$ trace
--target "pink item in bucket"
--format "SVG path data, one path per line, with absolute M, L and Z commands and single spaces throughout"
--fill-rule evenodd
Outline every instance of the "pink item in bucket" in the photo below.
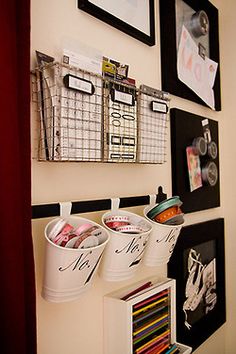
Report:
M 72 233 L 71 234 L 65 235 L 60 244 L 61 247 L 65 247 L 69 241 L 79 236 L 75 235 L 77 234 Z
M 66 224 L 66 220 L 64 219 L 59 219 L 52 229 L 51 230 L 48 236 L 50 240 L 54 241 L 55 238 L 61 231 Z
M 82 242 L 83 241 L 87 238 L 91 236 L 93 231 L 97 230 L 98 228 L 99 227 L 90 225 L 90 228 L 85 231 L 81 234 L 80 235 L 80 236 L 75 243 L 73 248 L 79 248 Z
M 92 227 L 92 224 L 86 223 L 79 226 L 79 227 L 74 230 L 74 233 L 78 236 L 82 234 L 82 233 L 86 231 Z
M 73 228 L 70 224 L 66 224 L 63 228 L 61 232 L 54 238 L 53 242 L 58 245 L 60 245 L 66 235 L 67 236 L 73 229 Z

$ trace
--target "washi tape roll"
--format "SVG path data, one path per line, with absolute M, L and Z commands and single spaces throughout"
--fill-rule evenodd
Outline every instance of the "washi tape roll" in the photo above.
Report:
M 92 224 L 88 223 L 86 223 L 81 225 L 77 228 L 76 228 L 74 232 L 79 236 L 80 235 L 84 232 L 91 228 L 92 226 Z
M 78 236 L 76 234 L 72 233 L 73 234 L 65 235 L 60 244 L 61 247 L 65 247 L 68 248 L 67 244 L 68 244 L 69 241 L 74 240 L 73 242 L 75 242 L 75 238 Z
M 209 31 L 209 19 L 207 14 L 204 10 L 200 10 L 193 14 L 191 18 L 190 27 L 193 34 L 196 38 L 198 38 L 202 36 L 205 36 Z
M 53 242 L 58 245 L 61 245 L 61 243 L 65 237 L 66 236 L 70 235 L 69 234 L 73 229 L 73 228 L 70 224 L 66 224 L 58 235 L 54 238 Z
M 213 141 L 211 141 L 208 145 L 208 153 L 209 157 L 213 158 L 211 159 L 216 159 L 218 152 L 217 144 Z
M 86 230 L 86 231 L 81 234 L 80 235 L 76 242 L 75 243 L 73 248 L 80 248 L 80 246 L 83 240 L 84 241 L 87 237 L 92 236 L 92 232 L 98 229 L 98 227 L 96 226 L 92 226 L 92 228 L 90 224 L 90 228 Z
M 104 220 L 107 226 L 107 223 L 114 222 L 129 222 L 129 218 L 128 216 L 120 215 L 116 215 L 114 216 L 115 215 L 111 216 L 108 217 Z
M 197 154 L 201 156 L 204 156 L 207 152 L 207 144 L 204 138 L 202 137 L 198 137 L 194 139 L 192 144 L 194 147 L 196 151 L 196 155 Z
M 144 232 L 143 229 L 138 226 L 134 225 L 125 225 L 127 226 L 122 226 L 117 228 L 116 231 L 119 232 L 123 233 L 136 234 Z
M 167 225 L 171 226 L 172 225 L 180 225 L 184 223 L 184 214 L 182 213 L 177 215 L 176 215 L 167 220 L 164 224 Z
M 218 180 L 218 169 L 216 163 L 212 161 L 209 161 L 203 166 L 202 171 L 202 178 L 204 182 L 212 187 L 215 186 Z
M 59 219 L 58 221 L 53 227 L 48 236 L 50 240 L 54 241 L 55 238 L 61 231 L 66 224 L 66 220 L 64 219 Z
M 107 227 L 111 228 L 111 229 L 115 230 L 120 227 L 122 226 L 129 225 L 129 223 L 127 222 L 121 222 L 115 221 L 117 222 L 106 222 Z
M 179 206 L 179 207 L 183 204 L 178 196 L 174 196 L 170 198 L 163 201 L 152 208 L 147 214 L 148 218 L 152 219 L 152 220 L 159 214 L 165 210 L 174 206 Z
M 77 240 L 78 240 L 79 236 L 78 237 L 75 233 L 74 235 L 73 233 L 74 237 L 70 238 L 66 244 L 65 243 L 65 248 L 74 248 L 74 245 Z
M 168 219 L 172 218 L 176 215 L 181 214 L 182 212 L 179 206 L 174 206 L 172 207 L 167 209 L 155 216 L 154 220 L 157 222 L 161 223 L 165 223 Z

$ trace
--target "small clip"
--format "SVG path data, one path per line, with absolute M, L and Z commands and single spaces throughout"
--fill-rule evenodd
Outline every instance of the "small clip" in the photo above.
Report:
M 206 56 L 206 49 L 200 42 L 198 45 L 198 53 L 203 60 L 205 60 Z
M 120 199 L 121 198 L 111 198 L 111 210 L 117 210 L 119 209 Z
M 68 218 L 70 216 L 72 207 L 72 202 L 62 202 L 58 203 L 60 204 L 60 217 L 63 218 Z
M 154 194 L 150 195 L 149 196 L 149 204 L 150 206 L 154 206 L 156 203 L 156 195 Z

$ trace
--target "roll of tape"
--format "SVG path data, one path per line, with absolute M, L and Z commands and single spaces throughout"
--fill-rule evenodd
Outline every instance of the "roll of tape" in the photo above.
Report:
M 204 182 L 212 187 L 215 186 L 218 180 L 218 170 L 217 166 L 214 161 L 209 161 L 202 169 L 202 178 Z
M 168 220 L 179 214 L 182 214 L 182 212 L 179 206 L 174 206 L 172 207 L 167 209 L 157 215 L 156 216 L 154 219 L 155 221 L 160 223 L 164 223 Z
M 198 137 L 193 140 L 192 145 L 193 145 L 195 149 L 197 154 L 201 156 L 204 156 L 207 152 L 207 144 L 204 138 L 202 137 Z
M 129 223 L 127 222 L 122 222 L 116 221 L 114 222 L 106 222 L 106 226 L 110 228 L 115 230 L 120 227 L 122 226 L 129 225 Z
M 50 240 L 54 241 L 55 238 L 61 231 L 66 224 L 66 220 L 62 219 L 59 219 L 58 221 L 53 227 L 48 236 Z
M 215 159 L 217 157 L 218 151 L 217 144 L 213 141 L 211 141 L 208 145 L 208 153 L 209 157 L 212 157 L 210 158 Z
M 74 239 L 77 238 L 77 235 L 73 233 L 72 234 L 66 235 L 64 237 L 61 241 L 60 246 L 63 247 L 67 247 L 68 242 L 69 242 Z
M 180 225 L 184 223 L 184 214 L 182 213 L 177 215 L 176 215 L 167 220 L 164 224 L 167 225 Z
M 206 35 L 209 31 L 209 20 L 206 12 L 202 10 L 200 10 L 192 15 L 191 22 L 191 30 L 194 36 L 198 38 L 198 37 Z
M 58 235 L 54 238 L 53 242 L 58 245 L 60 245 L 64 238 L 69 235 L 69 234 L 73 229 L 73 228 L 70 224 L 66 224 Z
M 81 225 L 77 228 L 76 228 L 74 232 L 76 232 L 74 233 L 78 235 L 78 236 L 92 227 L 92 224 L 88 223 L 86 223 Z
M 158 214 L 169 208 L 175 206 L 179 206 L 179 207 L 183 204 L 178 196 L 174 196 L 170 198 L 163 201 L 150 210 L 147 214 L 147 215 L 150 219 L 154 219 Z
M 94 231 L 98 229 L 98 227 L 97 226 L 93 226 L 91 227 L 87 230 L 81 234 L 75 243 L 73 248 L 79 248 L 81 247 L 81 243 L 87 238 L 91 236 L 93 236 L 92 233 Z M 98 238 L 97 240 L 97 245 L 98 243 Z M 94 237 L 96 237 L 95 235 Z
M 136 234 L 142 233 L 143 231 L 143 229 L 138 226 L 134 225 L 125 225 L 127 226 L 122 226 L 117 228 L 116 231 L 123 233 Z
M 129 222 L 129 218 L 128 216 L 120 215 L 116 215 L 114 216 L 110 216 L 108 217 L 104 220 L 106 224 L 112 222 L 124 222 L 128 223 Z

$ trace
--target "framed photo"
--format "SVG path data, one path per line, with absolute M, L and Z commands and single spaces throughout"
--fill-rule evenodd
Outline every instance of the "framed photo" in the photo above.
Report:
M 217 111 L 221 111 L 220 72 L 219 39 L 218 9 L 211 4 L 209 0 L 160 0 L 160 27 L 161 51 L 162 89 L 175 95 L 201 104 L 209 106 Z
M 173 195 L 179 195 L 183 203 L 181 207 L 184 213 L 186 213 L 218 207 L 220 206 L 220 171 L 218 133 L 218 122 L 214 120 L 185 111 L 174 108 L 170 110 L 171 134 L 171 154 L 172 176 L 172 191 Z M 194 139 L 199 139 L 200 137 L 205 140 L 203 123 L 208 120 L 208 127 L 210 134 L 211 143 L 207 143 L 207 149 L 204 155 L 198 154 L 195 159 L 198 155 L 200 162 L 197 169 L 195 162 L 195 167 L 197 170 L 201 169 L 201 176 L 206 171 L 210 163 L 213 163 L 216 168 L 215 175 L 216 179 L 214 183 L 210 183 L 202 178 L 202 182 L 199 182 L 199 177 L 195 185 L 196 189 L 191 187 L 189 175 L 189 171 L 188 160 L 186 154 L 186 149 L 189 147 L 193 147 Z M 216 156 L 210 156 L 210 148 L 213 141 L 217 151 Z M 207 174 L 213 178 L 213 171 L 211 171 Z
M 135 0 L 137 1 L 122 0 L 118 1 L 114 0 L 78 0 L 78 8 L 90 14 L 114 27 L 139 40 L 150 46 L 155 45 L 155 21 L 154 0 Z
M 184 227 L 183 227 L 168 266 L 168 276 L 176 279 L 176 315 L 177 321 L 176 325 L 177 331 L 177 341 L 182 342 L 190 346 L 195 350 L 199 346 L 221 326 L 226 321 L 225 300 L 225 267 L 224 244 L 224 218 L 216 219 Z

